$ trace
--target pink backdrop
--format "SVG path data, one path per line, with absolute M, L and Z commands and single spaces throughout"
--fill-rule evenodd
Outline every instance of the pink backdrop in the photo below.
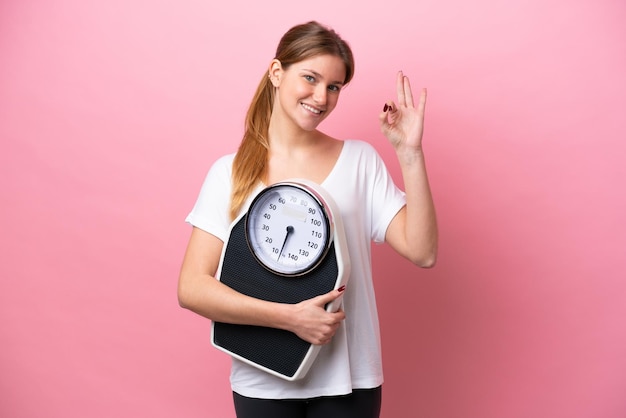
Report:
M 145 1 L 7 0 L 0 2 L 1 261 L 0 266 L 0 416 L 13 418 L 52 417 L 233 417 L 228 380 L 228 357 L 209 347 L 209 322 L 177 307 L 175 282 L 190 228 L 182 221 L 194 202 L 206 170 L 217 157 L 236 148 L 248 102 L 281 34 L 293 24 L 315 18 L 334 27 L 351 42 L 357 59 L 356 80 L 343 92 L 339 107 L 323 127 L 331 134 L 368 140 L 381 152 L 398 181 L 400 177 L 391 150 L 378 130 L 376 117 L 385 100 L 393 96 L 395 71 L 402 69 L 416 85 L 430 88 L 425 142 L 441 231 L 440 260 L 435 270 L 417 270 L 382 245 L 374 249 L 386 371 L 383 417 L 513 418 L 518 417 L 620 418 L 626 415 L 626 233 L 623 220 L 626 209 L 626 116 L 626 7 L 622 0 L 460 0 L 388 1 L 364 7 L 360 1 L 274 2 Z

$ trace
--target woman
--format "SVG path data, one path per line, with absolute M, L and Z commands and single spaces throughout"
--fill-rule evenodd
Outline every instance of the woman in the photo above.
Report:
M 282 38 L 276 53 L 261 81 L 247 115 L 245 133 L 237 153 L 220 158 L 210 169 L 195 206 L 187 219 L 193 229 L 180 273 L 178 294 L 180 305 L 214 321 L 272 327 L 291 331 L 309 343 L 323 346 L 312 368 L 302 380 L 288 382 L 233 358 L 231 380 L 237 417 L 351 417 L 366 418 L 380 416 L 382 371 L 378 322 L 371 271 L 371 242 L 387 242 L 402 256 L 422 267 L 432 267 L 436 259 L 438 232 L 422 147 L 422 136 L 426 91 L 422 90 L 418 102 L 414 102 L 408 78 L 400 72 L 397 77 L 397 102 L 388 101 L 379 116 L 381 130 L 395 149 L 403 176 L 405 193 L 395 186 L 381 159 L 372 146 L 360 140 L 338 140 L 319 131 L 318 126 L 335 108 L 342 88 L 351 80 L 355 68 L 350 47 L 334 31 L 314 21 L 291 28 Z M 349 253 L 352 266 L 348 286 L 297 304 L 280 304 L 252 298 L 236 292 L 215 279 L 223 244 L 231 221 L 246 210 L 251 200 L 263 187 L 290 178 L 304 178 L 322 185 L 335 200 L 340 210 L 349 244 Z M 343 295 L 343 310 L 326 313 L 324 305 Z

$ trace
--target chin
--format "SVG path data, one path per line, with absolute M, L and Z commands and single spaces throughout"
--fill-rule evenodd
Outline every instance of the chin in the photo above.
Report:
M 316 131 L 319 125 L 319 124 L 314 125 L 316 126 L 309 126 L 311 125 L 304 126 L 300 126 L 301 129 L 306 132 L 312 132 Z
M 320 119 L 313 121 L 309 121 L 306 123 L 300 123 L 299 125 L 302 130 L 305 131 L 309 132 L 317 130 L 319 126 L 323 121 L 326 118 L 320 118 Z

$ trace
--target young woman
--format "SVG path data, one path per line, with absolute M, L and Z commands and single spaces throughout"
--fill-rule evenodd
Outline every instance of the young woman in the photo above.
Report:
M 241 418 L 353 417 L 366 418 L 380 416 L 382 372 L 379 329 L 371 270 L 371 242 L 387 242 L 401 255 L 421 267 L 432 267 L 436 261 L 438 235 L 434 208 L 428 181 L 422 145 L 422 135 L 426 93 L 424 89 L 415 101 L 408 78 L 399 72 L 397 76 L 397 102 L 388 100 L 379 116 L 381 129 L 396 152 L 404 183 L 404 192 L 396 187 L 382 160 L 372 146 L 360 140 L 337 140 L 318 130 L 318 126 L 336 107 L 342 88 L 351 80 L 354 70 L 353 56 L 348 44 L 333 31 L 313 21 L 291 28 L 282 38 L 249 108 L 244 136 L 237 153 L 221 157 L 209 170 L 197 201 L 187 220 L 193 227 L 179 278 L 178 297 L 181 306 L 214 321 L 272 327 L 291 331 L 307 342 L 323 346 L 310 371 L 302 380 L 286 381 L 235 359 L 232 364 L 231 383 L 237 416 Z M 242 295 L 214 278 L 231 221 L 246 210 L 253 197 L 266 186 L 290 178 L 304 178 L 318 183 L 332 196 L 340 210 L 349 245 L 351 272 L 347 287 L 295 304 L 274 303 Z M 343 308 L 336 312 L 325 312 L 324 305 L 343 295 Z

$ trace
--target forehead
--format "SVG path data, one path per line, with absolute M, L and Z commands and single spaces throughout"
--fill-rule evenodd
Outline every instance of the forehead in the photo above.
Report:
M 323 55 L 319 55 L 294 63 L 290 68 L 301 71 L 308 70 L 316 73 L 327 79 L 331 80 L 334 82 L 344 82 L 346 74 L 346 69 L 343 61 L 340 57 L 333 55 L 325 54 Z

